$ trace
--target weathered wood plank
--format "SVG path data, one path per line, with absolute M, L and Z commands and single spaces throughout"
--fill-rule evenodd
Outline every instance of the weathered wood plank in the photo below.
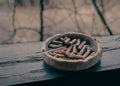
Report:
M 52 68 L 45 64 L 41 57 L 41 42 L 36 42 L 38 43 L 28 43 L 20 44 L 4 45 L 0 45 L 0 85 L 10 85 L 24 83 L 39 81 L 47 80 L 49 79 L 53 79 L 65 76 L 66 74 L 66 73 L 56 70 Z M 95 72 L 105 71 L 109 70 L 118 69 L 120 68 L 120 35 L 116 35 L 118 36 L 104 37 L 96 37 L 96 39 L 100 42 L 103 49 L 103 54 L 102 58 L 98 64 L 94 67 L 88 70 L 88 71 Z

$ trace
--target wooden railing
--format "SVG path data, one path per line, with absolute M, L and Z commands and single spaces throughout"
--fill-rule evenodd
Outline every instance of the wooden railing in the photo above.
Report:
M 71 86 L 72 83 L 72 85 L 75 83 L 80 85 L 83 84 L 83 85 L 86 84 L 82 82 L 89 82 L 95 84 L 94 82 L 97 81 L 101 83 L 105 81 L 106 82 L 113 83 L 114 80 L 120 80 L 115 77 L 118 77 L 118 76 L 115 70 L 119 70 L 120 68 L 120 35 L 115 35 L 117 36 L 96 37 L 96 40 L 100 42 L 102 49 L 102 57 L 100 61 L 94 66 L 93 67 L 83 71 L 71 72 L 67 72 L 56 70 L 52 68 L 45 63 L 44 62 L 41 55 L 41 50 L 42 42 L 28 43 L 15 44 L 7 45 L 0 45 L 0 86 L 5 85 L 19 85 L 23 86 L 23 85 L 27 86 L 30 85 L 39 86 L 43 84 L 50 86 L 56 83 L 57 79 L 58 81 L 58 82 L 55 86 L 59 83 L 59 85 L 65 84 L 65 85 L 69 84 Z M 112 75 L 113 74 L 113 76 L 116 78 L 111 78 Z M 103 74 L 106 70 L 107 73 Z M 111 71 L 115 71 L 114 72 L 111 74 Z M 110 82 L 108 81 L 110 80 L 113 82 Z M 60 82 L 64 82 L 65 83 L 60 83 Z M 47 82 L 51 81 L 50 82 L 50 83 Z M 100 73 L 100 77 L 99 75 Z

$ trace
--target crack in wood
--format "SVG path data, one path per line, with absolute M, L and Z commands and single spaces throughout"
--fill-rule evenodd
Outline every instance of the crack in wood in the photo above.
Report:
M 114 40 L 116 41 L 120 41 L 120 37 L 119 37 Z
M 22 63 L 31 63 L 41 61 L 44 59 L 40 58 L 38 59 L 34 59 L 22 60 L 10 61 L 0 62 L 0 67 L 10 66 L 13 65 L 11 66 L 16 65 Z
M 106 47 L 102 48 L 102 51 L 105 52 L 109 51 L 116 50 L 120 49 L 120 47 Z

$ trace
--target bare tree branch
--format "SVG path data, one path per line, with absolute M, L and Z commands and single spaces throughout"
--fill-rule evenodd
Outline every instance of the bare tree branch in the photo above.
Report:
M 44 37 L 44 33 L 43 35 L 44 31 L 44 27 L 43 24 L 44 24 L 43 20 L 44 22 L 43 17 L 44 5 L 43 1 L 44 2 L 43 0 L 39 0 L 40 8 L 40 22 L 41 20 L 40 25 L 41 25 L 39 35 L 40 33 L 40 41 L 43 41 Z
M 80 24 L 79 26 L 79 22 L 77 18 L 77 9 L 76 5 L 75 0 L 72 0 L 74 10 L 74 14 L 75 22 L 79 32 L 83 32 L 81 29 Z
M 15 21 L 15 16 L 17 4 L 16 0 L 14 0 L 13 10 L 12 17 L 12 23 L 13 29 L 13 33 L 8 39 L 4 40 L 1 44 L 5 43 L 11 40 L 16 34 Z M 9 1 L 7 0 L 8 5 L 9 3 Z M 10 9 L 9 8 L 9 10 L 10 10 Z
M 92 0 L 92 2 L 100 18 L 102 22 L 105 26 L 107 31 L 108 31 L 110 35 L 114 35 L 113 34 L 106 21 L 104 17 L 98 7 L 96 3 L 96 0 Z

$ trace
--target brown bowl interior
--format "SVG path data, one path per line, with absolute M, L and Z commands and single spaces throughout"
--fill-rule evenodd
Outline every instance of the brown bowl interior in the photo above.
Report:
M 98 49 L 98 46 L 96 40 L 95 40 L 91 37 L 81 33 L 77 33 L 69 32 L 71 33 L 59 34 L 55 35 L 47 39 L 44 44 L 45 44 L 45 47 L 44 51 L 50 50 L 51 49 L 47 46 L 52 42 L 50 41 L 55 40 L 61 37 L 63 37 L 68 36 L 66 37 L 80 38 L 82 40 L 88 41 L 87 42 L 86 44 L 92 48 L 96 53 Z

